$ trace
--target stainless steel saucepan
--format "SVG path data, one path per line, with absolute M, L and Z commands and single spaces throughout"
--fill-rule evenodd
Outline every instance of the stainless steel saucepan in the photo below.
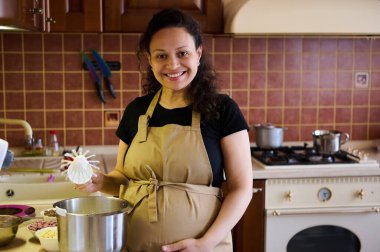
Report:
M 313 142 L 313 146 L 316 151 L 321 154 L 326 154 L 330 155 L 339 151 L 340 150 L 340 146 L 344 144 L 349 141 L 350 137 L 348 133 L 343 133 L 339 131 L 333 130 L 332 131 L 328 130 L 316 130 L 312 132 Z M 342 135 L 344 135 L 344 138 L 342 138 Z

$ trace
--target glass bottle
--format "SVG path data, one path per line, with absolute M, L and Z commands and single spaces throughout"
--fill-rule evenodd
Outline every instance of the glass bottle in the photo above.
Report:
M 34 146 L 34 154 L 37 155 L 43 155 L 44 147 L 42 141 L 42 139 L 41 138 L 37 138 L 35 141 Z
M 58 156 L 60 155 L 59 150 L 59 145 L 57 135 L 57 131 L 53 130 L 51 131 L 50 132 L 50 137 L 49 154 L 51 156 Z

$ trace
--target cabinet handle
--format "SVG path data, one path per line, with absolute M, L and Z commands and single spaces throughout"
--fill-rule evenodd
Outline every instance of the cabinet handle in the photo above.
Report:
M 253 188 L 253 192 L 252 193 L 254 194 L 262 191 L 262 188 Z
M 30 13 L 32 15 L 41 15 L 43 14 L 43 10 L 44 9 L 35 7 L 33 8 L 27 9 L 26 12 Z M 35 2 L 33 6 L 39 6 L 39 1 L 37 0 L 35 0 Z
M 43 9 L 39 8 L 32 8 L 25 11 L 29 13 L 32 15 L 42 15 L 43 13 Z
M 50 23 L 48 22 L 53 23 L 55 24 L 56 22 L 56 20 L 55 20 L 51 17 L 47 17 L 46 20 L 46 22 Z

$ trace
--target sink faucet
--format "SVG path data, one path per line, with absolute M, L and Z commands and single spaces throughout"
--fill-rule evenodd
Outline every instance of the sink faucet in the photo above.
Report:
M 31 148 L 33 144 L 33 136 L 32 129 L 30 125 L 27 121 L 19 119 L 14 119 L 0 118 L 0 123 L 7 124 L 14 124 L 22 126 L 25 130 L 26 148 Z

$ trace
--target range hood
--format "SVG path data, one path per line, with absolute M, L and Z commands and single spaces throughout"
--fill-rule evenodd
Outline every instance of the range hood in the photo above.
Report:
M 334 35 L 380 35 L 380 0 L 224 0 L 225 33 L 242 34 L 311 34 Z

